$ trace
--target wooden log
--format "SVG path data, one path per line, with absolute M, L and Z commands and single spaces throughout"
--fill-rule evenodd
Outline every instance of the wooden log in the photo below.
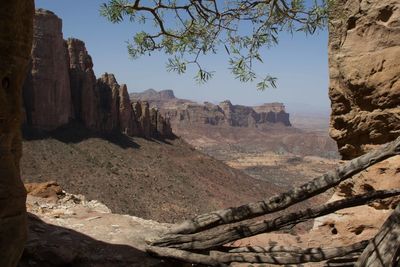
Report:
M 363 205 L 373 200 L 386 198 L 398 195 L 400 195 L 400 189 L 394 190 L 386 190 L 374 191 L 329 203 L 315 207 L 283 215 L 271 220 L 264 220 L 255 222 L 249 221 L 226 226 L 222 226 L 207 230 L 199 233 L 191 234 L 166 235 L 160 239 L 153 242 L 152 246 L 158 246 L 176 248 L 187 250 L 204 250 L 221 246 L 233 241 L 262 233 L 274 231 L 281 229 L 290 225 L 294 225 L 309 219 L 329 214 L 338 210 L 356 206 Z
M 260 247 L 256 248 L 256 252 L 247 251 L 241 252 L 227 253 L 216 251 L 212 251 L 209 255 L 217 261 L 223 263 L 239 262 L 252 263 L 264 263 L 284 265 L 289 264 L 298 264 L 310 262 L 319 262 L 338 257 L 342 257 L 354 252 L 363 250 L 368 244 L 368 240 L 363 241 L 347 246 L 332 248 L 311 248 L 307 249 L 284 247 L 276 247 L 262 248 Z M 253 248 L 249 249 L 253 251 Z
M 362 251 L 356 251 L 358 252 L 354 252 L 342 257 L 338 257 L 331 259 L 327 260 L 324 265 L 324 267 L 354 267 L 354 266 L 358 259 L 361 254 Z
M 320 247 L 316 248 L 309 248 L 305 249 L 300 247 L 292 246 L 270 246 L 266 247 L 256 246 L 249 246 L 232 249 L 227 252 L 231 253 L 269 253 L 282 252 L 302 254 L 318 254 L 325 251 L 338 250 L 350 249 L 350 252 L 346 253 L 346 255 L 353 251 L 357 251 L 360 249 L 364 249 L 368 244 L 369 240 L 364 240 L 348 246 L 333 248 L 329 248 L 321 249 Z M 335 256 L 338 257 L 340 256 Z
M 236 207 L 214 211 L 210 213 L 202 214 L 184 222 L 171 229 L 170 234 L 194 233 L 220 225 L 232 223 L 252 218 L 282 210 L 292 205 L 310 198 L 335 186 L 347 179 L 376 163 L 396 155 L 400 155 L 400 136 L 394 141 L 389 143 L 382 147 L 350 161 L 338 167 L 333 171 L 327 173 L 313 180 L 298 187 L 292 189 L 286 192 L 272 197 L 265 200 Z
M 359 258 L 355 266 L 358 267 L 362 267 L 366 266 L 371 267 L 386 267 L 399 266 L 400 262 L 400 204 L 399 204 L 383 225 L 376 236 L 372 239 L 368 245 Z
M 170 248 L 156 247 L 152 246 L 148 246 L 145 251 L 152 255 L 163 258 L 168 258 L 178 260 L 184 262 L 195 264 L 203 264 L 209 266 L 227 267 L 228 265 L 219 262 L 208 255 L 198 254 L 186 251 Z

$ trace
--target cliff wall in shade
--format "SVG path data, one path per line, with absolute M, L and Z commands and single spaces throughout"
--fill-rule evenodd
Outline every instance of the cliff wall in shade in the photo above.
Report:
M 329 92 L 332 107 L 330 136 L 337 142 L 340 153 L 344 159 L 350 159 L 362 154 L 371 146 L 385 143 L 395 139 L 400 133 L 400 11 L 400 2 L 396 0 L 370 1 L 361 0 L 339 0 L 330 22 L 329 49 L 330 87 Z
M 71 97 L 70 82 L 68 72 L 67 50 L 63 39 L 62 30 L 62 21 L 53 12 L 40 9 L 35 12 L 34 23 L 33 43 L 31 55 L 31 66 L 32 70 L 24 87 L 24 97 L 26 120 L 29 125 L 34 125 L 37 129 L 52 130 L 69 122 L 71 115 Z
M 71 38 L 66 41 L 66 45 L 68 50 L 68 61 L 69 67 L 68 71 L 69 75 L 72 103 L 73 118 L 79 120 L 87 127 L 91 129 L 98 129 L 99 114 L 98 107 L 99 99 L 98 90 L 96 86 L 96 78 L 93 69 L 93 64 L 91 56 L 87 52 L 84 41 Z
M 285 110 L 285 106 L 281 103 L 269 103 L 259 106 L 254 107 L 239 105 L 234 105 L 228 100 L 222 102 L 217 105 L 207 102 L 203 104 L 198 103 L 188 100 L 176 98 L 172 90 L 165 90 L 157 92 L 151 88 L 141 93 L 134 93 L 130 94 L 131 99 L 149 102 L 150 106 L 155 107 L 160 110 L 164 117 L 169 118 L 172 124 L 189 125 L 203 125 L 203 124 L 224 126 L 241 127 L 261 127 L 265 125 L 269 125 L 279 123 L 287 126 L 291 126 L 289 115 Z
M 147 103 L 138 102 L 132 103 L 129 98 L 127 85 L 119 85 L 114 75 L 106 73 L 97 80 L 93 70 L 93 61 L 87 50 L 83 41 L 71 38 L 65 41 L 62 34 L 62 21 L 52 12 L 40 9 L 36 11 L 34 22 L 34 37 L 30 68 L 23 88 L 24 96 L 23 107 L 24 113 L 23 120 L 27 128 L 42 131 L 52 131 L 73 121 L 81 123 L 87 128 L 102 133 L 120 132 L 130 136 L 135 136 L 163 138 L 174 137 L 168 121 L 155 110 L 151 110 Z
M 31 0 L 15 0 L 11 1 L 2 1 L 0 12 L 0 56 L 1 60 L 0 69 L 0 230 L 1 234 L 0 241 L 0 266 L 5 267 L 16 267 L 23 251 L 25 242 L 27 238 L 27 218 L 25 201 L 26 199 L 26 191 L 21 180 L 20 173 L 20 160 L 22 152 L 22 147 L 20 126 L 21 122 L 21 90 L 26 74 L 30 51 L 32 46 L 34 2 Z

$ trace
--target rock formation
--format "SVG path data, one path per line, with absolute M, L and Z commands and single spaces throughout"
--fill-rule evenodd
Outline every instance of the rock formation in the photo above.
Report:
M 116 80 L 113 74 L 104 73 L 97 81 L 97 88 L 99 95 L 100 104 L 99 109 L 99 113 L 100 117 L 99 119 L 100 131 L 105 132 L 111 132 L 117 130 L 119 127 L 119 89 L 120 87 Z
M 96 86 L 96 78 L 93 69 L 93 64 L 91 56 L 87 52 L 84 42 L 80 40 L 69 38 L 66 42 L 69 58 L 68 56 L 69 66 L 69 75 L 71 90 L 71 95 L 73 108 L 73 118 L 81 121 L 84 125 L 90 129 L 98 129 L 99 114 L 98 109 L 99 97 Z
M 332 13 L 330 28 L 329 47 L 330 86 L 329 93 L 332 104 L 331 125 L 330 136 L 336 140 L 341 154 L 344 159 L 350 159 L 364 153 L 369 145 L 383 144 L 396 138 L 400 132 L 400 65 L 399 61 L 400 53 L 400 4 L 398 0 L 366 1 L 340 0 L 337 4 L 336 9 Z
M 24 99 L 23 110 L 25 110 L 24 123 L 31 129 L 43 131 L 50 131 L 74 121 L 78 122 L 87 128 L 102 133 L 120 132 L 132 136 L 142 136 L 148 138 L 155 137 L 159 138 L 174 137 L 170 129 L 169 121 L 159 116 L 158 112 L 152 120 L 150 115 L 149 104 L 137 102 L 137 111 L 133 108 L 129 98 L 128 90 L 126 85 L 120 86 L 113 74 L 104 73 L 97 81 L 93 69 L 92 57 L 87 52 L 84 42 L 73 38 L 64 41 L 62 34 L 62 22 L 55 14 L 49 11 L 38 9 L 36 13 L 34 23 L 34 45 L 32 51 L 32 63 L 24 87 Z
M 9 267 L 16 266 L 22 253 L 25 241 L 27 237 L 26 232 L 26 209 L 25 204 L 26 192 L 20 178 L 21 136 L 20 128 L 21 120 L 21 90 L 26 74 L 32 44 L 34 3 L 32 0 L 16 0 L 12 1 L 3 1 L 0 13 L 0 56 L 1 60 L 0 71 L 0 229 L 1 233 L 0 244 L 0 266 Z
M 135 118 L 135 113 L 134 115 L 132 104 L 129 98 L 129 95 L 127 90 L 127 86 L 124 84 L 120 86 L 119 93 L 119 117 L 120 129 L 122 133 L 132 136 L 132 135 L 136 135 L 138 134 L 137 127 L 137 122 Z
M 87 201 L 83 195 L 73 195 L 65 192 L 55 183 L 38 183 L 26 185 L 28 192 L 27 203 L 29 226 L 29 237 L 22 257 L 18 267 L 47 266 L 96 266 L 100 267 L 119 266 L 144 267 L 173 267 L 186 266 L 183 264 L 157 259 L 145 253 L 146 240 L 157 238 L 168 230 L 170 225 L 142 219 L 134 216 L 114 214 L 107 206 L 95 200 Z
M 31 66 L 32 70 L 25 85 L 24 92 L 24 97 L 26 117 L 28 125 L 34 125 L 37 129 L 52 130 L 69 122 L 71 115 L 71 97 L 70 84 L 68 72 L 67 53 L 62 33 L 62 21 L 54 13 L 45 10 L 39 9 L 36 13 L 34 21 L 34 36 L 31 57 Z
M 270 103 L 254 107 L 239 105 L 234 105 L 228 100 L 222 102 L 217 105 L 207 102 L 201 104 L 188 100 L 176 98 L 172 90 L 165 90 L 157 92 L 153 89 L 149 89 L 141 93 L 134 93 L 130 94 L 131 100 L 137 100 L 148 101 L 151 107 L 156 107 L 165 117 L 169 118 L 173 125 L 181 124 L 184 125 L 204 125 L 202 124 L 214 125 L 240 127 L 260 127 L 267 124 L 271 124 L 280 123 L 286 126 L 290 126 L 289 114 L 285 112 L 285 106 L 281 103 Z

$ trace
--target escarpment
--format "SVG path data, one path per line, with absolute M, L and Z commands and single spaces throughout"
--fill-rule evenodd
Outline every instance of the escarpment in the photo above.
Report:
M 176 98 L 172 90 L 163 90 L 158 92 L 152 89 L 149 89 L 141 93 L 134 93 L 130 94 L 131 99 L 145 101 L 149 102 L 151 106 L 157 108 L 170 120 L 172 125 L 210 125 L 257 128 L 265 126 L 263 125 L 280 123 L 286 126 L 291 126 L 289 115 L 285 110 L 285 106 L 281 103 L 269 103 L 259 106 L 254 107 L 239 105 L 233 105 L 228 99 L 216 105 L 208 102 L 201 104 L 188 100 Z
M 27 123 L 43 130 L 51 130 L 67 123 L 71 117 L 71 97 L 70 82 L 68 72 L 67 50 L 62 35 L 62 21 L 52 12 L 40 9 L 36 13 L 34 19 L 34 34 L 31 56 L 31 68 L 32 70 L 28 76 L 28 80 L 25 84 L 24 89 L 24 103 Z
M 132 103 L 129 98 L 127 85 L 119 85 L 114 75 L 106 73 L 97 80 L 93 70 L 93 61 L 87 50 L 83 41 L 71 38 L 67 40 L 63 40 L 62 29 L 62 21 L 52 12 L 40 9 L 36 11 L 34 22 L 34 44 L 32 49 L 30 70 L 24 85 L 23 94 L 24 125 L 29 129 L 37 131 L 52 131 L 71 122 L 78 122 L 88 129 L 102 133 L 120 132 L 129 136 L 140 136 L 148 138 L 168 138 L 173 136 L 169 121 L 160 115 L 156 110 L 152 111 L 147 103 L 142 102 Z M 150 116 L 151 112 L 157 115 Z
M 332 107 L 330 136 L 337 141 L 339 151 L 344 159 L 350 159 L 362 154 L 372 145 L 382 144 L 395 139 L 400 134 L 400 37 L 400 3 L 396 0 L 374 1 L 366 1 L 342 0 L 337 2 L 330 21 L 329 50 L 330 85 L 329 92 Z

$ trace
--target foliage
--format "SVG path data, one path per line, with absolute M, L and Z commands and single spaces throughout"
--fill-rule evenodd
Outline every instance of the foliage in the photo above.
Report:
M 242 82 L 252 81 L 258 77 L 254 70 L 254 62 L 263 62 L 260 52 L 261 47 L 270 47 L 277 44 L 279 32 L 286 31 L 292 32 L 300 31 L 310 35 L 326 25 L 329 8 L 333 0 L 261 0 L 237 0 L 233 1 L 219 0 L 110 0 L 101 6 L 101 14 L 114 23 L 118 23 L 127 19 L 134 23 L 144 24 L 144 28 L 151 30 L 136 33 L 132 41 L 128 43 L 128 51 L 133 58 L 159 51 L 163 52 L 171 56 L 167 64 L 167 70 L 185 74 L 188 65 L 194 65 L 199 69 L 195 78 L 198 82 L 205 82 L 213 76 L 213 72 L 204 69 L 200 63 L 200 57 L 207 54 L 215 54 L 224 49 L 228 57 L 229 67 L 233 75 Z M 271 86 L 275 87 L 276 78 L 267 75 L 257 83 L 258 89 L 263 90 Z

